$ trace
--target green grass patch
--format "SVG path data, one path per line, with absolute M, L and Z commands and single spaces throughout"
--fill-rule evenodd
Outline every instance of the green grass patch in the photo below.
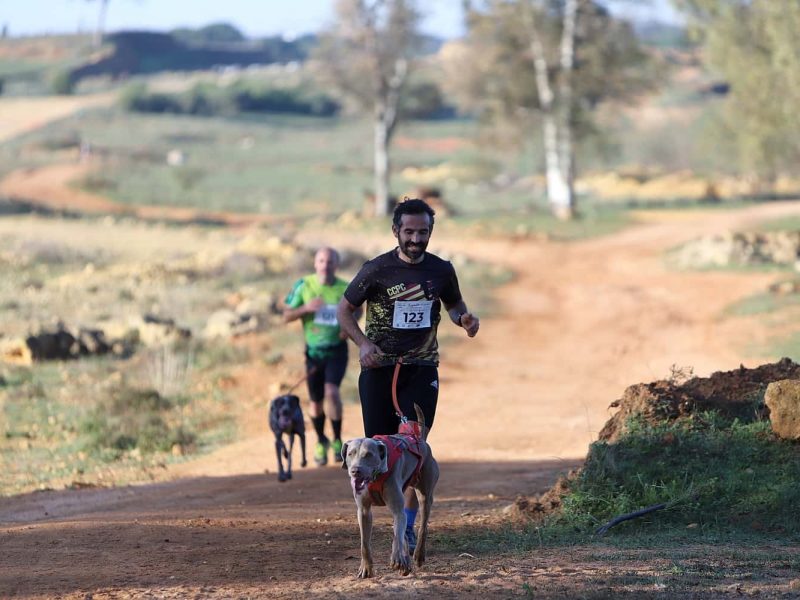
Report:
M 174 445 L 188 446 L 194 443 L 196 435 L 182 424 L 172 427 L 168 422 L 170 414 L 175 408 L 186 402 L 184 398 L 171 399 L 163 397 L 154 390 L 140 390 L 123 388 L 113 393 L 109 400 L 98 403 L 80 424 L 80 430 L 86 439 L 85 450 L 116 459 L 125 451 L 137 449 L 141 452 L 148 453 L 159 451 L 165 452 L 171 450 Z
M 789 307 L 800 305 L 800 295 L 796 294 L 777 294 L 765 292 L 746 297 L 740 300 L 727 307 L 724 312 L 728 316 L 741 316 L 764 315 L 770 314 Z M 778 354 L 781 356 L 789 356 L 785 354 Z
M 800 231 L 800 217 L 794 216 L 786 216 L 778 219 L 763 221 L 756 226 L 756 231 L 770 232 L 771 231 Z
M 542 548 L 581 545 L 608 545 L 622 549 L 658 548 L 662 556 L 688 544 L 732 544 L 745 547 L 749 544 L 800 542 L 800 524 L 794 517 L 800 497 L 800 446 L 775 437 L 767 421 L 726 420 L 714 411 L 669 423 L 652 425 L 642 420 L 632 420 L 622 437 L 616 443 L 596 442 L 591 447 L 583 469 L 568 482 L 561 510 L 538 521 L 508 521 L 438 533 L 436 543 L 445 550 L 481 554 L 526 552 Z M 595 536 L 596 528 L 617 516 L 659 503 L 667 503 L 667 508 L 619 524 L 603 537 Z
M 741 422 L 737 420 L 727 422 L 715 413 L 706 413 L 697 417 L 654 426 L 638 420 L 632 421 L 623 437 L 615 443 L 598 442 L 592 445 L 584 467 L 577 478 L 570 483 L 570 490 L 563 500 L 563 510 L 550 526 L 588 531 L 616 516 L 658 503 L 667 503 L 667 508 L 641 520 L 629 521 L 618 526 L 619 531 L 665 530 L 695 524 L 698 528 L 709 531 L 764 530 L 797 534 L 800 530 L 800 523 L 791 517 L 800 498 L 800 486 L 795 485 L 800 473 L 800 447 L 775 437 L 767 421 Z
M 568 221 L 556 219 L 542 203 L 532 209 L 528 208 L 523 211 L 498 211 L 490 215 L 466 215 L 447 220 L 443 225 L 449 229 L 462 228 L 480 235 L 493 236 L 515 236 L 521 238 L 540 236 L 556 240 L 571 241 L 615 233 L 632 224 L 628 211 L 622 208 L 593 202 L 590 199 L 578 204 L 578 214 L 576 218 Z
M 754 353 L 765 356 L 777 356 L 788 357 L 795 361 L 800 360 L 800 332 L 794 332 L 787 335 L 780 335 L 774 336 L 768 340 L 766 344 L 762 347 L 751 349 Z
M 65 362 L 45 362 L 26 367 L 3 366 L 0 376 L 0 461 L 5 467 L 0 473 L 0 495 L 67 485 L 74 481 L 105 482 L 120 484 L 147 478 L 147 470 L 169 462 L 183 461 L 187 455 L 206 452 L 232 439 L 235 432 L 235 420 L 230 402 L 224 391 L 213 385 L 189 385 L 194 381 L 213 380 L 221 367 L 210 365 L 198 370 L 196 378 L 187 376 L 174 394 L 168 396 L 139 385 L 156 383 L 148 366 L 107 358 Z M 195 356 L 212 357 L 200 350 Z M 128 380 L 136 380 L 137 386 L 129 384 Z

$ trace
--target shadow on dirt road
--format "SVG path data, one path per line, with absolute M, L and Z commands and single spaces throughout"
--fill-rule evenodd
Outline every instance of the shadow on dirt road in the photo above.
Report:
M 357 569 L 359 541 L 354 506 L 346 474 L 336 466 L 298 470 L 293 480 L 281 485 L 272 474 L 197 478 L 129 487 L 38 492 L 0 500 L 1 563 L 0 596 L 51 597 L 55 594 L 82 596 L 100 591 L 180 586 L 226 588 L 302 581 L 327 575 L 349 577 Z M 444 553 L 437 546 L 437 531 L 481 528 L 483 521 L 512 502 L 516 494 L 532 494 L 546 491 L 560 475 L 577 466 L 576 461 L 518 462 L 444 462 L 432 519 L 430 559 Z M 382 567 L 388 557 L 391 532 L 389 510 L 379 507 L 375 512 L 374 550 Z

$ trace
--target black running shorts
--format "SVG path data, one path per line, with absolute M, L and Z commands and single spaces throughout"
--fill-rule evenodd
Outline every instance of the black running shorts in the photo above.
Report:
M 388 366 L 362 370 L 359 379 L 359 389 L 365 433 L 368 438 L 377 435 L 389 435 L 397 433 L 400 422 L 392 401 L 392 383 L 395 366 Z M 398 402 L 402 412 L 411 421 L 417 421 L 414 403 L 419 405 L 423 413 L 426 427 L 430 428 L 434 421 L 438 397 L 438 370 L 435 366 L 404 364 L 400 368 L 397 387 Z
M 306 348 L 306 369 L 308 374 L 307 383 L 309 397 L 312 402 L 322 402 L 324 398 L 324 384 L 331 383 L 339 386 L 344 376 L 348 362 L 348 348 L 346 343 L 342 343 L 334 348 L 329 355 L 324 358 L 310 357 Z

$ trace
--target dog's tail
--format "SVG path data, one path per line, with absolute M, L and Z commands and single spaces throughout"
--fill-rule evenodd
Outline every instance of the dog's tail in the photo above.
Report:
M 426 437 L 425 419 L 424 415 L 420 407 L 414 402 L 414 406 L 417 417 L 417 421 L 409 421 L 405 419 L 401 423 L 397 433 L 410 435 L 423 441 Z
M 398 433 L 415 437 L 422 440 L 426 439 L 426 431 L 424 414 L 418 404 L 414 403 L 414 406 L 417 417 L 417 421 L 410 421 L 405 418 L 401 421 L 398 429 Z

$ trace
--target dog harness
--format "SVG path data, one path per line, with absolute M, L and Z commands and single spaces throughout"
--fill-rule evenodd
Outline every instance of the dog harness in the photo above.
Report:
M 374 504 L 378 506 L 385 506 L 385 501 L 383 495 L 384 485 L 401 454 L 407 450 L 416 458 L 416 466 L 410 477 L 403 483 L 402 490 L 405 491 L 409 485 L 413 485 L 417 482 L 424 460 L 424 456 L 421 446 L 419 423 L 409 421 L 401 423 L 398 434 L 388 435 L 375 435 L 373 439 L 379 440 L 387 446 L 387 460 L 388 468 L 386 472 L 379 474 L 377 478 L 368 484 L 368 490 Z

